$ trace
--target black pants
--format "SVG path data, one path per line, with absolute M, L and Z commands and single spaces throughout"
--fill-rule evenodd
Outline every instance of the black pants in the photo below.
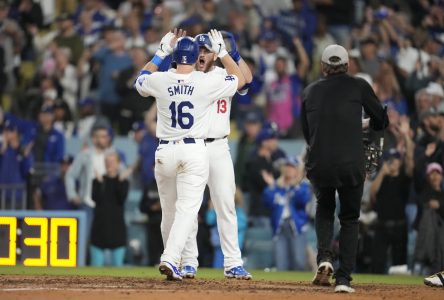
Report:
M 372 272 L 381 274 L 386 273 L 388 252 L 389 248 L 391 248 L 392 260 L 392 265 L 403 265 L 407 264 L 407 224 L 405 220 L 401 220 L 392 224 L 389 222 L 382 222 L 378 223 L 375 232 L 372 260 Z
M 351 273 L 355 268 L 358 240 L 360 206 L 363 190 L 363 183 L 356 186 L 346 186 L 338 188 L 332 187 L 326 187 L 318 188 L 312 182 L 317 199 L 317 204 L 315 226 L 318 243 L 318 251 L 317 262 L 329 261 L 333 261 L 333 255 L 331 247 L 333 236 L 335 211 L 336 207 L 335 192 L 338 191 L 340 203 L 339 219 L 341 224 L 339 239 L 339 268 L 335 273 L 336 279 L 344 279 L 351 281 Z
M 164 249 L 162 237 L 160 227 L 160 222 L 159 222 L 153 221 L 155 222 L 148 222 L 147 228 L 148 234 L 147 244 L 148 250 L 149 265 L 152 266 L 159 264 L 161 255 L 162 254 Z

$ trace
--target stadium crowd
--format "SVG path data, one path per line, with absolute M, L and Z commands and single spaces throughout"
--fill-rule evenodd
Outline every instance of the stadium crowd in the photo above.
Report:
M 286 153 L 277 146 L 282 139 L 296 140 L 302 138 L 299 120 L 302 88 L 321 76 L 319 64 L 322 51 L 328 44 L 339 43 L 350 51 L 349 73 L 366 79 L 373 87 L 382 104 L 387 105 L 390 123 L 385 133 L 384 153 L 378 171 L 367 178 L 362 209 L 358 271 L 381 273 L 431 273 L 444 269 L 444 194 L 443 190 L 444 136 L 444 2 L 440 0 L 200 0 L 129 0 L 125 1 L 107 0 L 0 0 L 0 81 L 1 115 L 0 190 L 2 209 L 18 208 L 19 199 L 23 199 L 29 209 L 81 209 L 87 212 L 91 238 L 91 264 L 103 265 L 103 249 L 112 249 L 114 265 L 123 265 L 127 239 L 123 212 L 129 184 L 143 189 L 140 210 L 148 216 L 147 227 L 149 264 L 157 264 L 162 248 L 160 229 L 160 207 L 153 171 L 154 164 L 156 116 L 153 100 L 143 100 L 133 88 L 133 83 L 139 71 L 154 53 L 163 34 L 175 27 L 184 28 L 191 37 L 213 28 L 223 29 L 235 34 L 242 57 L 248 62 L 254 77 L 247 95 L 236 95 L 232 104 L 232 139 L 238 140 L 235 161 L 240 242 L 245 245 L 249 230 L 269 231 L 279 260 L 266 267 L 275 267 L 279 270 L 310 268 L 307 236 L 312 219 L 312 191 L 303 174 L 303 153 Z M 199 217 L 199 249 L 201 266 L 221 267 L 220 248 L 213 209 L 207 200 Z M 113 144 L 114 135 L 132 136 L 139 146 L 139 156 L 136 164 L 126 164 L 124 155 Z M 65 140 L 78 138 L 84 146 L 81 152 L 72 157 L 66 155 Z M 408 249 L 409 241 L 413 236 L 417 241 L 414 251 Z M 246 246 L 245 256 L 254 255 L 255 248 Z M 162 67 L 168 69 L 170 61 Z M 111 235 L 105 233 L 115 228 Z

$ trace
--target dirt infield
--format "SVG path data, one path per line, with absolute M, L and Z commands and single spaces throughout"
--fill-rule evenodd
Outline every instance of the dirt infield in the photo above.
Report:
M 354 286 L 357 290 L 356 294 L 346 295 L 334 294 L 333 288 L 314 287 L 306 282 L 281 282 L 257 280 L 250 281 L 228 280 L 208 280 L 198 279 L 179 282 L 169 282 L 164 280 L 121 277 L 95 277 L 73 276 L 37 276 L 5 275 L 0 277 L 0 299 L 4 300 L 11 299 L 26 299 L 41 300 L 56 299 L 80 299 L 84 300 L 103 299 L 111 300 L 118 299 L 144 300 L 171 299 L 178 300 L 185 299 L 199 300 L 208 299 L 213 300 L 224 299 L 249 300 L 266 299 L 270 300 L 287 299 L 301 299 L 306 300 L 317 299 L 416 299 L 443 299 L 444 289 L 409 285 L 380 285 L 358 284 Z

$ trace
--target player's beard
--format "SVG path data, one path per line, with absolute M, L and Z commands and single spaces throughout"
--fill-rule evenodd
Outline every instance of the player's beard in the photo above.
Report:
M 203 57 L 199 57 L 197 62 L 196 65 L 196 69 L 205 73 L 209 72 L 213 67 L 214 63 L 214 61 L 212 60 L 208 60 Z

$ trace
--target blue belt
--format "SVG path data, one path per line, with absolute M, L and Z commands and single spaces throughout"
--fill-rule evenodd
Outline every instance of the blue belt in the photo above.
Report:
M 185 138 L 182 140 L 184 144 L 192 144 L 196 143 L 195 139 L 193 138 Z M 160 140 L 159 144 L 167 144 L 171 143 L 174 144 L 177 142 L 175 141 L 170 141 L 164 140 Z

